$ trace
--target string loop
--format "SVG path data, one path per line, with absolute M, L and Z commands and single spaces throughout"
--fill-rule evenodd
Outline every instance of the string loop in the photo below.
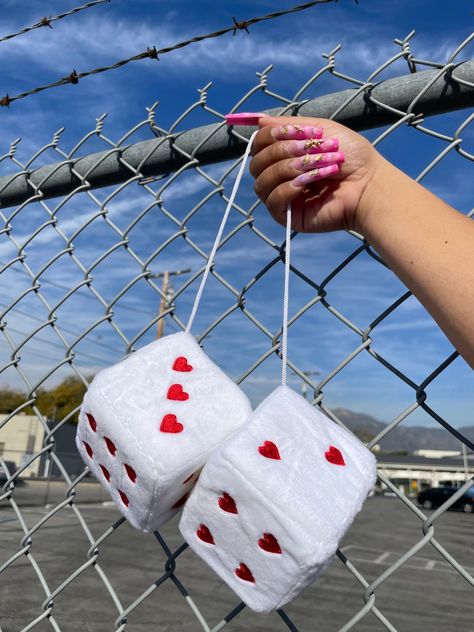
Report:
M 250 152 L 253 141 L 259 130 L 256 130 L 251 136 L 248 143 L 229 199 L 210 254 L 197 292 L 185 332 L 189 333 L 193 323 L 203 292 L 209 273 L 214 262 L 215 257 L 222 235 L 242 178 Z
M 258 130 L 251 135 L 248 143 L 223 216 L 206 265 L 193 305 L 185 331 L 189 333 L 195 318 L 210 271 L 215 259 L 215 256 L 231 209 L 243 176 L 252 145 L 255 137 L 258 132 Z M 287 358 L 288 336 L 288 314 L 289 292 L 290 253 L 291 247 L 291 204 L 287 206 L 286 221 L 284 275 L 283 316 L 282 330 L 281 349 L 282 366 L 281 371 L 281 379 L 282 385 L 286 385 L 287 381 Z
M 287 381 L 287 368 L 288 324 L 289 289 L 290 256 L 291 244 L 291 204 L 287 206 L 286 219 L 285 249 L 284 274 L 284 284 L 283 307 L 282 339 L 281 344 L 282 369 L 281 376 L 282 385 L 286 385 Z

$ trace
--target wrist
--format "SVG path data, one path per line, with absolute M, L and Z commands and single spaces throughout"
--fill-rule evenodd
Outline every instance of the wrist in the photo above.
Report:
M 378 217 L 383 210 L 384 205 L 383 200 L 387 200 L 387 195 L 391 195 L 389 191 L 394 175 L 398 170 L 375 150 L 368 170 L 367 177 L 354 217 L 354 230 L 367 238 L 370 232 L 371 226 L 378 221 Z

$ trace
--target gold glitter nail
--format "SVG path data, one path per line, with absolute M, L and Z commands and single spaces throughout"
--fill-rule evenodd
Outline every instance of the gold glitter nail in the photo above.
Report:
M 309 173 L 310 176 L 318 176 L 320 172 L 319 169 L 312 169 Z
M 283 126 L 282 128 L 281 126 L 281 133 L 282 135 L 286 135 L 288 134 L 288 130 L 287 126 Z
M 300 133 L 303 133 L 303 130 L 301 126 L 296 124 L 293 125 L 293 126 L 296 131 L 296 132 Z
M 305 154 L 305 156 L 303 158 L 302 163 L 303 165 L 307 165 L 309 164 L 311 159 L 309 154 Z
M 320 161 L 323 160 L 324 156 L 325 155 L 321 153 L 319 154 L 313 154 L 312 157 L 312 162 L 315 163 Z
M 317 147 L 321 146 L 321 145 L 324 141 L 320 139 L 316 139 L 313 138 L 306 140 L 304 147 L 306 149 Z

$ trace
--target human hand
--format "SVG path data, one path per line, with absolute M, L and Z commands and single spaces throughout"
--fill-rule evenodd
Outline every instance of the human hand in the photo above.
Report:
M 272 117 L 264 116 L 259 119 L 260 130 L 254 139 L 250 172 L 255 178 L 255 190 L 258 196 L 265 204 L 275 220 L 285 225 L 287 205 L 291 202 L 292 210 L 292 228 L 300 232 L 324 232 L 345 229 L 357 229 L 363 220 L 363 194 L 383 159 L 380 155 L 364 137 L 346 127 L 331 120 L 305 117 Z M 326 142 L 308 143 L 309 136 L 318 139 L 322 135 Z M 308 127 L 313 129 L 312 135 Z

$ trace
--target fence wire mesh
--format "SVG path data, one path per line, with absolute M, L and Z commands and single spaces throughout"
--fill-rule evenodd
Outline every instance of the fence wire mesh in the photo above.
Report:
M 218 630 L 236 625 L 248 610 L 229 596 L 216 606 L 221 616 L 211 621 L 200 603 L 214 599 L 212 594 L 201 595 L 199 574 L 190 572 L 187 547 L 174 532 L 170 539 L 157 531 L 139 551 L 164 567 L 154 573 L 142 558 L 144 586 L 129 586 L 125 592 L 116 588 L 128 569 L 108 554 L 118 546 L 117 534 L 128 527 L 122 517 L 99 533 L 93 516 L 81 502 L 88 469 L 77 475 L 57 452 L 55 436 L 73 419 L 78 409 L 49 423 L 37 400 L 40 389 L 71 375 L 87 384 L 93 373 L 154 339 L 157 326 L 168 332 L 182 330 L 210 250 L 217 222 L 226 203 L 248 130 L 226 131 L 223 114 L 210 105 L 210 85 L 199 90 L 199 97 L 166 129 L 158 125 L 157 103 L 149 108 L 146 117 L 116 141 L 107 135 L 104 115 L 69 152 L 61 146 L 61 129 L 27 161 L 17 159 L 17 140 L 0 159 L 3 176 L 0 180 L 1 332 L 0 367 L 6 382 L 22 383 L 28 394 L 23 404 L 3 418 L 0 431 L 18 423 L 19 413 L 31 407 L 44 432 L 44 443 L 12 470 L 5 454 L 0 463 L 8 475 L 0 496 L 1 506 L 10 508 L 9 528 L 18 534 L 16 549 L 1 546 L 0 573 L 10 583 L 18 564 L 29 566 L 29 583 L 17 588 L 36 596 L 36 615 L 25 620 L 23 630 L 67 630 L 67 613 L 80 606 L 85 629 L 97 630 L 87 598 L 97 591 L 115 613 L 106 629 L 180 629 L 187 616 L 177 622 L 166 603 L 174 589 L 187 605 L 191 629 Z M 337 72 L 337 48 L 324 56 L 325 62 L 294 95 L 279 94 L 270 88 L 268 67 L 257 75 L 256 84 L 235 100 L 234 110 L 251 109 L 256 93 L 269 112 L 325 115 L 363 130 L 384 126 L 371 140 L 383 150 L 386 141 L 416 144 L 422 136 L 432 140 L 430 161 L 421 155 L 418 181 L 439 173 L 452 156 L 471 164 L 474 154 L 462 146 L 474 115 L 465 109 L 474 102 L 474 63 L 463 61 L 474 36 L 461 43 L 445 63 L 417 58 L 410 48 L 411 35 L 395 42 L 394 55 L 364 79 Z M 306 288 L 302 304 L 291 303 L 288 369 L 315 394 L 313 402 L 338 424 L 344 421 L 325 403 L 325 391 L 363 358 L 378 365 L 382 379 L 402 381 L 409 396 L 391 423 L 368 443 L 371 448 L 419 409 L 472 450 L 474 446 L 429 401 L 437 381 L 458 356 L 452 351 L 432 364 L 431 371 L 416 379 L 389 354 L 377 350 L 377 329 L 410 299 L 406 288 L 361 326 L 354 311 L 331 301 L 331 286 L 362 259 L 366 268 L 368 301 L 371 271 L 385 265 L 358 233 L 347 234 L 347 253 L 330 271 L 298 264 L 298 254 L 318 243 L 296 234 L 291 283 Z M 239 384 L 252 390 L 263 366 L 273 366 L 276 384 L 281 329 L 280 320 L 283 236 L 253 194 L 249 178 L 233 209 L 232 218 L 220 246 L 205 297 L 206 308 L 200 311 L 194 329 L 200 343 L 225 369 L 229 357 L 236 358 L 230 370 Z M 411 514 L 419 533 L 415 543 L 376 576 L 368 578 L 342 550 L 336 554 L 351 580 L 358 585 L 359 602 L 339 632 L 355 628 L 368 615 L 375 617 L 380 629 L 399 630 L 376 600 L 382 586 L 424 547 L 431 545 L 469 587 L 474 587 L 473 576 L 437 537 L 437 521 L 473 481 L 468 478 L 457 494 L 428 516 L 381 472 L 379 477 Z M 317 381 L 292 352 L 291 332 L 299 323 L 324 328 L 324 319 L 337 320 L 340 330 L 350 334 L 334 362 Z M 45 470 L 56 468 L 65 491 L 49 505 L 38 521 L 16 499 L 22 472 L 41 461 Z M 75 527 L 83 533 L 84 549 L 72 551 L 58 542 L 61 516 L 73 517 Z M 314 629 L 298 624 L 298 601 L 292 609 L 269 616 L 263 629 Z M 329 74 L 349 90 L 310 101 L 306 98 Z M 58 546 L 67 557 L 69 572 L 59 576 L 53 562 Z M 189 131 L 197 111 L 208 119 L 209 125 Z M 451 110 L 462 115 L 455 120 L 435 115 L 430 125 L 425 118 Z M 400 76 L 400 63 L 405 64 L 405 76 L 384 80 L 394 67 Z M 174 290 L 162 278 L 190 267 L 191 273 L 171 276 Z M 151 597 L 158 588 L 168 596 L 161 600 Z M 145 627 L 133 627 L 146 610 Z M 242 338 L 246 338 L 245 353 L 240 349 Z M 414 355 L 424 347 L 421 339 Z

